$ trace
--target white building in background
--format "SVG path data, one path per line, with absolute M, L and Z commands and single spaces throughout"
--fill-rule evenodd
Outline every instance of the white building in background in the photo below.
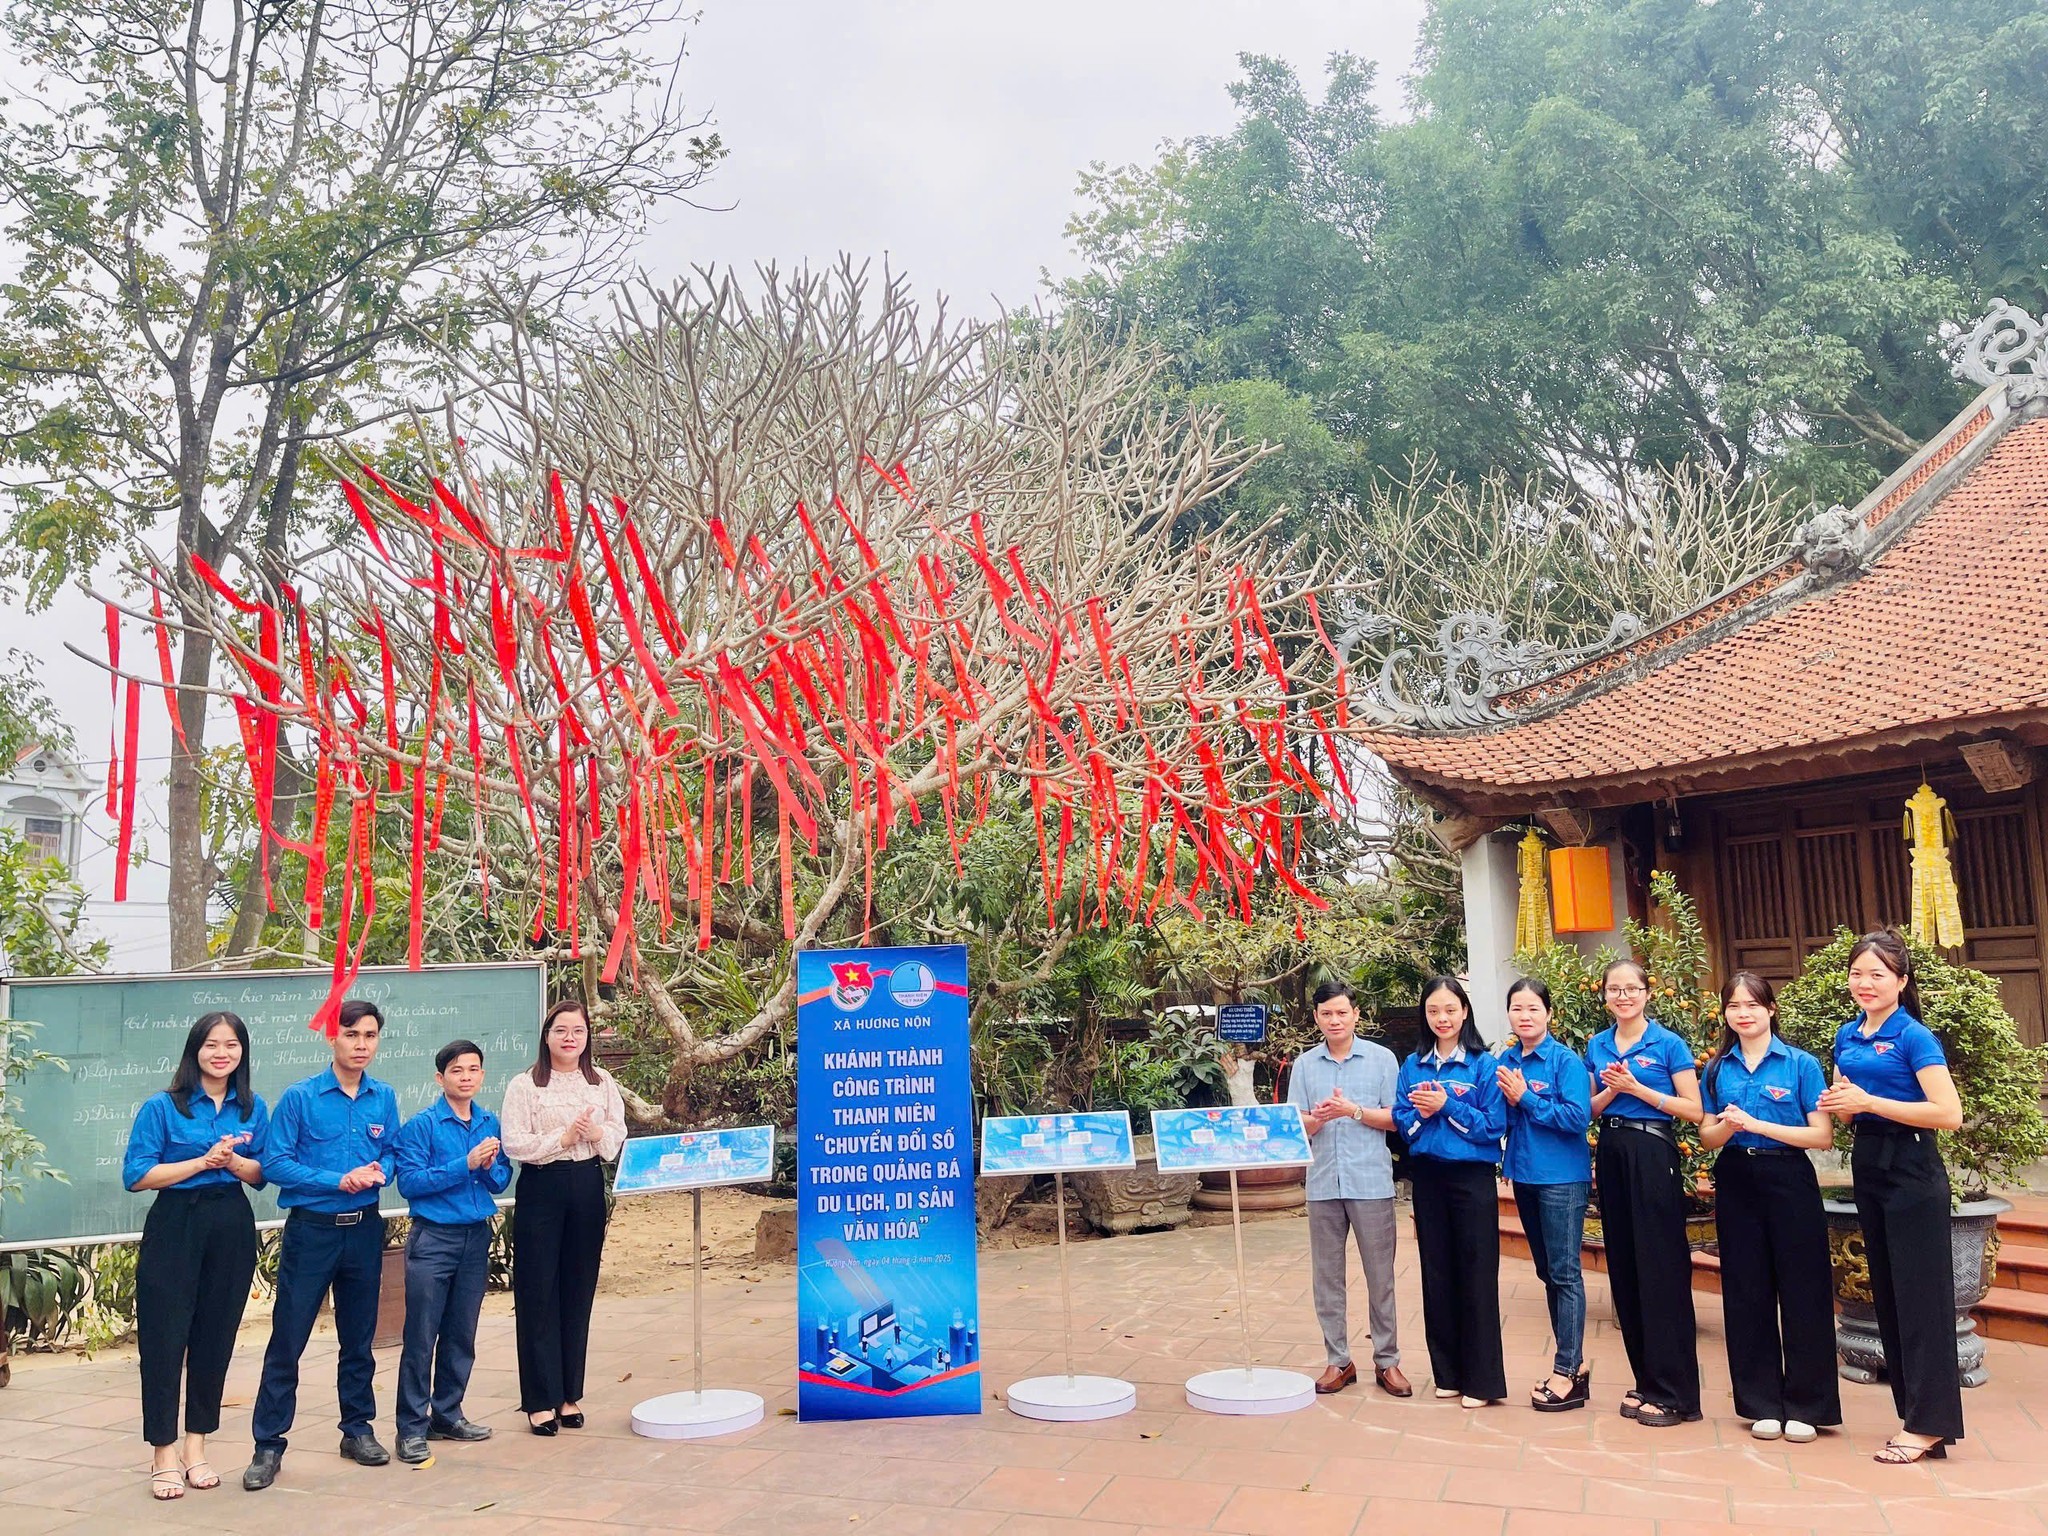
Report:
M 169 920 L 162 880 L 147 869 L 132 871 L 129 899 L 118 904 L 112 900 L 114 861 L 111 826 L 96 803 L 106 786 L 92 779 L 74 755 L 41 745 L 26 749 L 0 776 L 0 824 L 61 865 L 86 890 L 85 937 L 108 942 L 108 972 L 163 972 L 170 968 Z

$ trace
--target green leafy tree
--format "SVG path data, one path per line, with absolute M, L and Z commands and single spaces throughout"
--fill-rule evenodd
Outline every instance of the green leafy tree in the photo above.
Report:
M 164 581 L 174 612 L 183 740 L 172 752 L 169 807 L 170 921 L 174 965 L 205 958 L 207 892 L 203 767 L 216 639 L 196 617 L 213 601 L 186 563 L 194 556 L 245 580 L 282 580 L 288 554 L 334 533 L 308 512 L 309 488 L 338 437 L 375 434 L 407 387 L 435 375 L 437 356 L 470 348 L 508 292 L 531 315 L 611 274 L 651 205 L 687 193 L 723 151 L 679 106 L 676 55 L 651 54 L 681 18 L 678 0 L 283 0 L 11 0 L 0 24 L 28 85 L 0 107 L 0 207 L 5 207 L 8 279 L 0 288 L 0 438 L 10 465 L 7 574 L 38 602 L 137 532 L 169 526 L 177 568 Z M 281 811 L 289 822 L 296 781 L 286 776 Z
M 1851 500 L 1926 438 L 1963 399 L 1939 347 L 1943 331 L 1997 293 L 2039 307 L 2048 273 L 2047 24 L 2034 0 L 1762 0 L 1745 6 L 1677 0 L 1436 0 L 1427 17 L 1407 121 L 1383 123 L 1370 108 L 1371 66 L 1340 55 L 1319 100 L 1279 61 L 1246 57 L 1233 132 L 1170 147 L 1154 166 L 1091 171 L 1070 233 L 1090 268 L 1065 297 L 1093 319 L 1143 331 L 1174 353 L 1184 387 L 1226 404 L 1236 425 L 1290 446 L 1240 493 L 1284 495 L 1309 523 L 1374 479 L 1426 460 L 1456 479 L 1535 482 L 1577 509 L 1622 503 L 1680 467 L 1737 490 L 1762 478 L 1802 499 Z

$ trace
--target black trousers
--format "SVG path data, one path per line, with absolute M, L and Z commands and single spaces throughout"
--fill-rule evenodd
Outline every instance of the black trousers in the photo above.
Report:
M 240 1183 L 192 1190 L 168 1189 L 159 1193 L 146 1217 L 137 1259 L 136 1312 L 144 1439 L 154 1447 L 168 1446 L 178 1439 L 180 1383 L 184 1385 L 184 1429 L 203 1436 L 218 1431 L 224 1384 L 256 1266 L 256 1234 L 251 1205 Z
M 601 1163 L 590 1159 L 524 1165 L 520 1172 L 512 1226 L 512 1261 L 516 1335 L 522 1412 L 544 1414 L 583 1397 L 590 1320 L 607 1226 Z
M 1611 1296 L 1637 1393 L 1642 1401 L 1694 1416 L 1701 1412 L 1689 1246 L 1685 1229 L 1686 1207 L 1677 1148 L 1659 1136 L 1636 1129 L 1603 1125 L 1596 1153 L 1596 1186 Z
M 336 1225 L 334 1216 L 296 1210 L 288 1214 L 281 1240 L 277 1287 L 260 1385 L 252 1412 L 252 1436 L 257 1448 L 284 1452 L 296 1415 L 301 1357 L 311 1337 L 323 1299 L 332 1292 L 337 1349 L 338 1428 L 344 1438 L 370 1433 L 376 1415 L 373 1344 L 379 1310 L 384 1222 L 373 1206 L 348 1225 Z
M 1496 1168 L 1492 1165 L 1410 1155 L 1415 1230 L 1422 1282 L 1425 1336 L 1436 1386 L 1488 1401 L 1506 1396 L 1499 1304 L 1499 1235 Z
M 1839 1425 L 1842 1415 L 1835 1361 L 1832 1276 L 1825 1220 L 1817 1178 L 1810 1160 L 1798 1150 L 1754 1153 L 1732 1146 L 1721 1151 L 1713 1169 L 1725 1336 L 1736 1412 L 1748 1420 L 1795 1420 L 1816 1426 Z
M 1933 1131 L 1875 1133 L 1857 1128 L 1852 1156 L 1854 1194 L 1865 1242 L 1874 1305 L 1895 1407 L 1906 1433 L 1960 1439 L 1964 1433 L 1959 1362 L 1957 1357 L 1949 1183 Z

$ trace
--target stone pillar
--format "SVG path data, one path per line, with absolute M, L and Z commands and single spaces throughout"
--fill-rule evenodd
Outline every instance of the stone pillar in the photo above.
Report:
M 1517 856 L 1520 828 L 1482 836 L 1465 849 L 1461 862 L 1468 951 L 1467 977 L 1477 1023 L 1485 1039 L 1496 1045 L 1507 1039 L 1505 993 L 1517 974 L 1514 959 L 1519 887 Z

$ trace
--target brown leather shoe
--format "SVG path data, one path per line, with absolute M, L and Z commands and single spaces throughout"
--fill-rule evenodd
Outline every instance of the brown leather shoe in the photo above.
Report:
M 1357 1382 L 1358 1377 L 1355 1363 L 1348 1362 L 1342 1365 L 1332 1365 L 1315 1381 L 1315 1389 L 1318 1394 L 1333 1394 Z
M 1413 1388 L 1398 1366 L 1375 1369 L 1375 1380 L 1380 1389 L 1397 1398 L 1408 1398 L 1412 1396 Z

